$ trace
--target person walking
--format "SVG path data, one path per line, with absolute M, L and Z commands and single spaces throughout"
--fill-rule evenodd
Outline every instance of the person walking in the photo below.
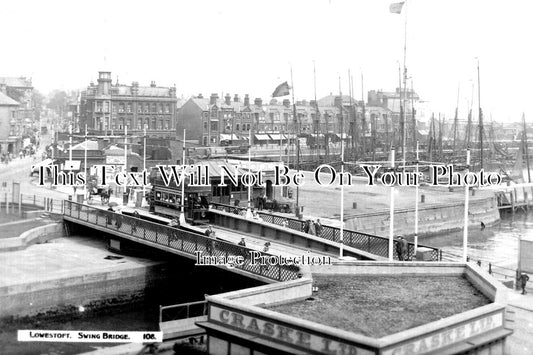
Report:
M 138 211 L 136 210 L 134 210 L 134 212 L 132 214 L 133 219 L 131 221 L 132 229 L 132 233 L 135 232 L 137 227 L 138 221 L 140 219 L 140 215 Z
M 522 289 L 522 293 L 523 295 L 527 293 L 526 288 L 527 283 L 529 279 L 529 276 L 525 273 L 521 273 L 520 280 L 520 284 Z
M 323 227 L 320 221 L 320 219 L 316 219 L 318 220 L 315 223 L 315 227 L 316 235 L 320 237 L 323 231 Z

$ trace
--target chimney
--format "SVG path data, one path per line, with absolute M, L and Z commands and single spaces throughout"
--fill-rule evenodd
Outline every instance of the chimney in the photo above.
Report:
M 250 105 L 250 101 L 249 96 L 248 94 L 245 94 L 244 103 L 245 106 L 249 106 Z
M 199 99 L 203 99 L 203 97 L 202 93 L 199 93 L 197 97 Z
M 0 92 L 6 95 L 7 95 L 7 88 L 6 84 L 2 83 L 0 83 Z
M 231 106 L 231 96 L 228 94 L 226 94 L 225 99 L 225 104 L 229 106 L 230 104 Z
M 218 98 L 218 94 L 217 93 L 213 93 L 212 95 L 211 93 L 210 101 L 210 105 L 215 105 Z
M 262 105 L 262 99 L 260 98 L 255 98 L 254 102 L 255 106 L 261 107 Z
M 151 81 L 150 87 L 151 86 L 152 87 L 156 87 L 156 85 L 155 81 Z
M 341 107 L 342 105 L 342 97 L 340 96 L 336 96 L 334 99 L 334 106 L 337 107 Z
M 236 102 L 236 103 L 240 101 L 238 94 L 235 94 L 234 98 L 234 102 Z
M 131 89 L 132 95 L 136 96 L 138 93 L 138 82 L 134 81 L 133 83 L 132 81 L 132 85 Z
M 287 107 L 288 109 L 290 106 L 290 100 L 288 99 L 284 99 L 283 102 L 283 106 Z

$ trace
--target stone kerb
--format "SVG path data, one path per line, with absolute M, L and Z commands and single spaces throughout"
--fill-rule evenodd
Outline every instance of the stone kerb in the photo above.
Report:
M 25 232 L 23 232 L 20 236 L 11 238 L 4 238 L 0 239 L 0 252 L 12 251 L 17 250 L 23 249 L 32 244 L 37 243 L 42 243 L 55 238 L 59 238 L 63 236 L 63 227 L 62 223 L 52 223 L 47 225 L 34 228 Z

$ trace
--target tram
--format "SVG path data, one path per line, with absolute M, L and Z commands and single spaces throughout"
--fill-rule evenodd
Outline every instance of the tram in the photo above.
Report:
M 150 181 L 152 185 L 152 189 L 149 196 L 150 206 L 150 212 L 159 215 L 171 218 L 177 217 L 181 212 L 182 202 L 184 204 L 185 210 L 185 220 L 190 224 L 203 224 L 208 223 L 207 213 L 209 205 L 209 197 L 211 190 L 211 186 L 190 186 L 187 183 L 184 188 L 185 197 L 183 202 L 182 201 L 182 188 L 172 185 L 166 186 L 155 168 L 150 175 Z

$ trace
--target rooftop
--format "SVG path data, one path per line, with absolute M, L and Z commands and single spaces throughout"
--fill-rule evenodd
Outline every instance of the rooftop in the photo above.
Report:
M 367 336 L 378 338 L 432 322 L 491 303 L 489 299 L 482 294 L 463 276 L 387 276 L 321 275 L 313 275 L 314 284 L 319 290 L 306 300 L 270 307 L 268 309 L 281 313 Z

